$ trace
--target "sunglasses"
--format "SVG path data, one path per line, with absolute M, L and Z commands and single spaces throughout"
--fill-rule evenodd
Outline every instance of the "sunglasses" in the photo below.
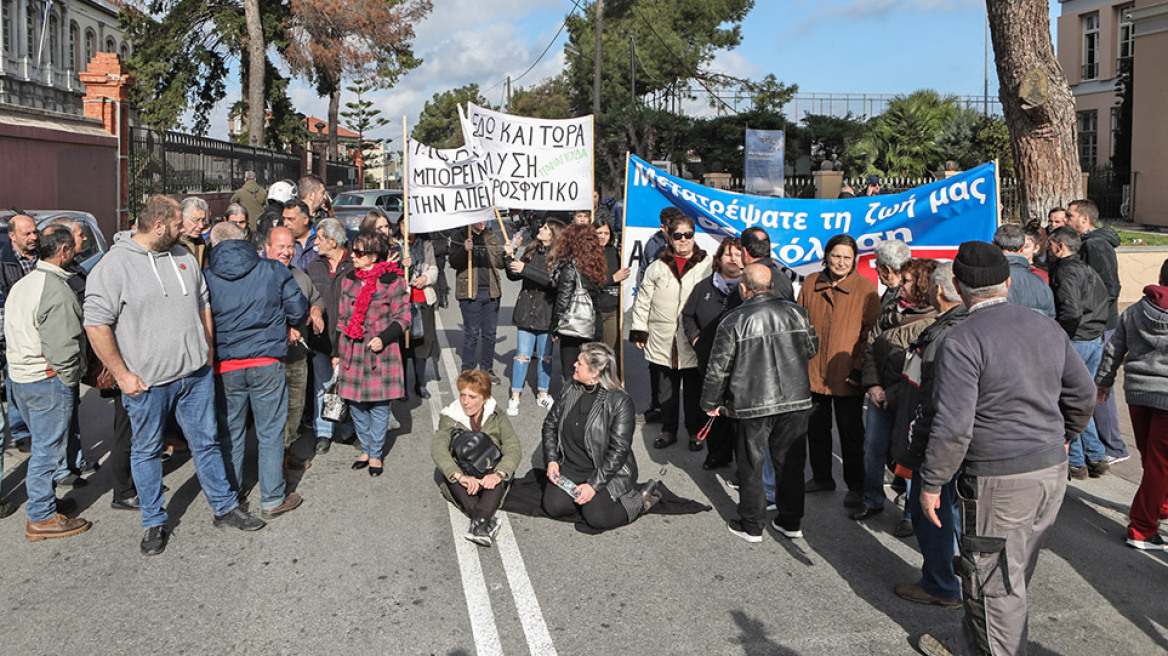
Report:
M 352 250 L 352 255 L 358 257 L 363 257 L 370 256 L 374 254 L 373 252 L 354 249 Z
M 689 239 L 693 239 L 695 235 L 695 231 L 690 231 L 686 232 L 672 232 L 671 236 L 673 240 Z

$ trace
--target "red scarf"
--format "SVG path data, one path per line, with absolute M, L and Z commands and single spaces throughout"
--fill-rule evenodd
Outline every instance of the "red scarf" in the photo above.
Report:
M 365 271 L 355 270 L 355 275 L 362 285 L 354 305 L 353 313 L 348 323 L 342 331 L 344 335 L 358 341 L 363 339 L 365 335 L 365 330 L 363 325 L 380 277 L 389 271 L 401 275 L 401 270 L 397 263 L 382 261 Z

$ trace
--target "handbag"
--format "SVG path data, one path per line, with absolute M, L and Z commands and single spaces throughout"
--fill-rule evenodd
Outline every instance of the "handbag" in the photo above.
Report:
M 337 392 L 337 384 L 333 383 L 323 391 L 322 400 L 321 418 L 334 423 L 344 423 L 348 421 L 350 416 L 350 409 L 347 403 Z
M 411 318 L 409 334 L 412 345 L 422 342 L 426 337 L 421 309 L 422 303 L 410 301 L 410 312 Z
M 99 390 L 111 390 L 117 388 L 117 383 L 115 378 L 100 359 L 96 355 L 91 346 L 87 342 L 86 347 L 86 351 L 88 366 L 86 372 L 81 379 L 82 383 Z
M 502 454 L 500 450 L 486 433 L 479 431 L 468 431 L 456 427 L 451 430 L 451 441 L 450 446 L 452 456 L 464 474 L 477 478 L 481 478 L 486 475 L 492 473 L 502 458 Z
M 586 339 L 595 339 L 595 331 L 596 314 L 591 297 L 585 288 L 579 270 L 574 270 L 576 279 L 572 298 L 567 313 L 561 316 L 557 325 L 556 332 L 561 335 Z

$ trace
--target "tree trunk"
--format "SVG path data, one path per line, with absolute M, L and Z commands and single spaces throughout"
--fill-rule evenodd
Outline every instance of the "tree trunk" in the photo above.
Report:
M 265 45 L 260 15 L 259 0 L 244 0 L 244 6 L 247 31 L 246 46 L 247 52 L 248 80 L 246 92 L 247 108 L 247 128 L 249 137 L 248 144 L 262 149 L 265 145 L 265 70 L 266 60 Z
M 338 127 L 340 98 L 341 94 L 340 81 L 338 80 L 332 85 L 329 97 L 329 110 L 328 121 L 329 125 L 328 142 L 328 151 L 329 161 L 339 162 Z
M 1044 221 L 1050 208 L 1062 206 L 1081 196 L 1081 170 L 1076 139 L 1076 117 L 1073 97 L 1055 54 L 1050 33 L 1048 0 L 986 0 L 988 16 L 1000 88 L 999 94 L 1010 135 L 1019 184 L 1019 207 L 1022 221 L 1038 218 Z

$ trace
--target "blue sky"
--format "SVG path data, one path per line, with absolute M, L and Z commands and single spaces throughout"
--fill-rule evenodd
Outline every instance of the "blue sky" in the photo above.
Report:
M 770 72 L 785 83 L 799 85 L 800 93 L 906 94 L 923 87 L 960 95 L 982 95 L 984 71 L 985 0 L 758 0 L 743 25 L 743 43 L 732 51 L 719 53 L 711 68 L 743 77 L 760 78 Z M 571 0 L 435 0 L 432 15 L 418 27 L 414 51 L 426 61 L 390 90 L 377 93 L 372 100 L 394 124 L 373 138 L 397 137 L 402 114 L 414 123 L 425 101 L 441 91 L 474 82 L 489 90 L 487 97 L 496 104 L 501 98 L 501 80 L 527 70 L 552 39 L 567 12 L 575 8 Z M 520 85 L 533 84 L 563 69 L 564 32 Z M 322 117 L 327 116 L 327 99 L 318 98 L 311 87 L 297 81 L 289 91 L 298 111 Z M 237 87 L 214 113 L 212 136 L 226 135 L 226 107 L 239 96 Z M 991 53 L 989 95 L 996 98 L 997 88 Z M 1051 0 L 1052 16 L 1057 16 L 1059 2 Z

